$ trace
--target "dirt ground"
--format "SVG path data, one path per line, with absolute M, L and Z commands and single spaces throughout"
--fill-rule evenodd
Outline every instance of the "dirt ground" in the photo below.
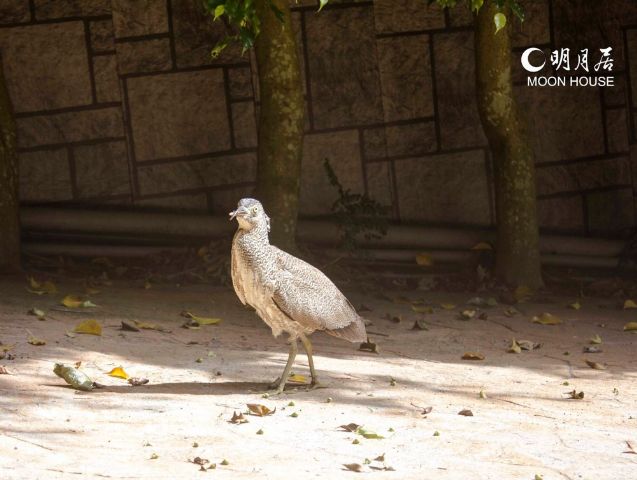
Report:
M 637 479 L 637 455 L 629 452 L 631 442 L 637 449 L 637 336 L 623 330 L 624 323 L 637 320 L 637 310 L 622 310 L 618 298 L 582 298 L 580 311 L 565 307 L 576 299 L 548 295 L 516 306 L 520 313 L 512 317 L 505 315 L 506 305 L 480 308 L 473 319 L 461 320 L 459 314 L 473 294 L 432 293 L 419 291 L 387 293 L 421 299 L 434 306 L 433 313 L 417 314 L 409 305 L 346 291 L 354 305 L 368 305 L 370 339 L 378 344 L 379 354 L 358 351 L 358 346 L 321 334 L 314 334 L 315 360 L 324 388 L 311 390 L 296 386 L 279 396 L 262 397 L 268 383 L 282 371 L 288 352 L 283 338 L 274 339 L 267 327 L 224 286 L 154 286 L 148 289 L 118 281 L 90 297 L 97 307 L 66 310 L 58 304 L 65 295 L 85 292 L 79 281 L 57 280 L 58 294 L 38 296 L 28 292 L 23 278 L 0 278 L 0 341 L 15 358 L 0 360 L 10 374 L 0 376 L 0 479 L 116 478 L 133 479 L 240 478 L 303 478 L 488 479 Z M 54 362 L 80 362 L 85 373 L 108 388 L 79 393 L 52 373 Z M 202 316 L 223 318 L 221 324 L 193 330 L 181 328 L 183 309 Z M 230 424 L 233 412 L 247 412 L 247 403 L 264 404 L 276 413 L 263 417 L 244 414 L 249 423 Z M 81 321 L 96 318 L 103 326 L 103 335 L 65 335 Z M 106 373 L 120 365 L 132 376 L 149 378 L 148 385 L 135 387 Z M 151 322 L 171 331 L 120 331 L 121 320 Z M 513 338 L 542 343 L 541 348 L 516 354 L 506 352 Z M 533 324 L 531 317 L 548 311 L 564 320 L 560 326 Z M 338 428 L 352 422 L 385 438 L 373 439 Z M 602 353 L 582 353 L 595 333 L 600 336 Z M 309 377 L 306 357 L 300 353 L 293 371 Z M 482 362 L 460 359 L 467 351 L 484 354 Z M 44 322 L 26 312 L 35 306 L 47 313 Z M 206 459 L 217 468 L 201 471 L 194 458 Z M 415 319 L 424 318 L 430 330 L 411 330 Z M 47 341 L 43 347 L 27 343 L 29 334 Z M 584 391 L 584 399 L 568 399 L 571 390 Z M 607 366 L 605 370 L 590 369 L 585 359 Z M 348 470 L 343 464 L 360 464 L 360 473 Z M 443 302 L 457 305 L 451 311 L 438 307 Z M 383 317 L 402 315 L 399 324 Z M 473 416 L 458 415 L 462 409 L 471 409 Z M 428 415 L 421 414 L 425 407 L 433 407 Z M 383 454 L 385 462 L 373 460 Z

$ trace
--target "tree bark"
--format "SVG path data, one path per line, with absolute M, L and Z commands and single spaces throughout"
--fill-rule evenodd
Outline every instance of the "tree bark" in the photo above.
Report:
M 20 270 L 20 233 L 18 187 L 18 162 L 16 150 L 16 131 L 11 104 L 6 86 L 1 61 L 0 64 L 0 270 Z
M 479 112 L 492 154 L 494 171 L 497 229 L 495 274 L 500 280 L 512 286 L 524 285 L 534 289 L 543 285 L 541 274 L 537 214 L 534 155 L 528 140 L 524 123 L 513 95 L 511 68 L 510 22 L 515 20 L 509 9 L 502 10 L 509 20 L 503 29 L 495 34 L 494 15 L 499 12 L 493 0 L 484 3 L 477 16 L 475 34 L 477 92 Z
M 292 28 L 289 6 L 287 0 L 257 0 L 255 4 L 261 23 L 261 29 L 255 44 L 260 93 L 260 104 L 258 144 L 257 193 L 271 219 L 272 230 L 270 236 L 272 243 L 286 250 L 297 250 L 295 241 L 299 198 L 304 120 L 304 103 L 299 62 L 294 32 Z M 271 9 L 271 3 L 283 13 L 283 21 L 279 20 Z

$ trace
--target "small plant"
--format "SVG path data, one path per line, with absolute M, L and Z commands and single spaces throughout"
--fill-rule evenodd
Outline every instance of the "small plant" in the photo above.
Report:
M 331 209 L 341 232 L 341 244 L 348 249 L 354 249 L 356 245 L 356 239 L 361 236 L 367 240 L 382 238 L 387 232 L 387 208 L 365 194 L 353 193 L 348 189 L 343 188 L 328 159 L 324 159 L 324 165 L 330 184 L 338 190 L 338 198 L 333 204 Z

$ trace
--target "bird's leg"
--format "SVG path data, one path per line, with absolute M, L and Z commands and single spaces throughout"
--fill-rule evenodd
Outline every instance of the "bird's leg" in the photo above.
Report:
M 280 378 L 276 380 L 271 386 L 275 391 L 275 393 L 279 394 L 283 392 L 286 383 L 290 373 L 294 360 L 298 351 L 297 338 L 292 339 L 291 337 L 290 341 L 290 345 L 289 356 L 286 365 L 282 374 Z
M 319 384 L 318 377 L 315 370 L 312 353 L 313 351 L 312 345 L 308 338 L 304 335 L 300 335 L 300 338 L 307 355 L 308 359 L 309 366 L 311 374 L 311 386 L 318 386 Z

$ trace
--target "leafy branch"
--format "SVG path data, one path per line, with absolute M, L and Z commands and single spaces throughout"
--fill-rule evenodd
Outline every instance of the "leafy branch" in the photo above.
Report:
M 387 232 L 387 220 L 386 215 L 388 209 L 365 194 L 352 193 L 349 189 L 345 189 L 340 182 L 329 161 L 325 158 L 324 165 L 329 182 L 338 192 L 338 196 L 331 208 L 341 232 L 341 241 L 344 248 L 353 249 L 356 245 L 356 238 L 362 235 L 366 240 L 382 238 Z

